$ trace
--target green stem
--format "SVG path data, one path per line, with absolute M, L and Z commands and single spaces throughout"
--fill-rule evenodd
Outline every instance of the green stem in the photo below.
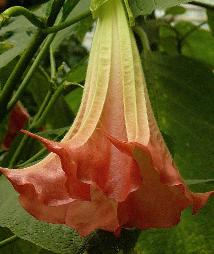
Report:
M 1 25 L 4 25 L 5 21 L 7 24 L 7 22 L 10 17 L 14 17 L 17 16 L 22 15 L 26 18 L 34 25 L 40 28 L 44 28 L 46 27 L 45 20 L 42 18 L 34 14 L 34 13 L 27 9 L 23 7 L 19 6 L 15 6 L 8 9 L 1 14 L 0 15 L 2 20 Z
M 29 159 L 23 163 L 19 164 L 18 167 L 18 168 L 22 168 L 36 161 L 37 160 L 46 153 L 47 149 L 46 148 L 42 148 L 39 152 L 34 155 Z
M 41 126 L 45 121 L 47 115 L 50 111 L 53 106 L 59 97 L 63 92 L 65 87 L 64 88 L 64 84 L 63 84 L 59 86 L 51 97 L 51 98 L 39 118 L 35 119 L 36 120 L 32 123 L 31 128 L 37 128 Z
M 51 98 L 52 94 L 52 89 L 50 89 L 46 95 L 46 96 L 39 110 L 35 116 L 34 118 L 34 122 L 35 122 L 40 118 L 44 111 L 47 105 Z
M 50 47 L 50 59 L 51 73 L 51 81 L 54 82 L 56 81 L 56 64 L 54 54 L 53 47 Z
M 44 33 L 38 31 L 35 35 L 30 45 L 22 55 L 16 66 L 9 77 L 1 92 L 0 97 L 0 109 L 1 107 L 0 116 L 0 122 L 2 121 L 5 114 L 7 110 L 6 109 L 8 101 L 11 96 L 13 92 L 13 91 L 19 82 L 21 78 L 22 75 L 26 69 L 29 63 L 43 41 L 45 37 Z
M 135 27 L 134 28 L 134 32 L 138 35 L 141 42 L 142 43 L 145 54 L 151 51 L 150 44 L 146 33 L 143 29 L 142 27 L 137 26 Z
M 52 2 L 51 12 L 47 20 L 47 26 L 53 26 L 60 11 L 63 6 L 63 5 L 65 1 L 66 0 L 54 0 L 53 4 Z
M 30 79 L 40 63 L 42 59 L 43 59 L 49 48 L 51 43 L 53 40 L 55 36 L 55 34 L 51 35 L 49 35 L 47 39 L 44 44 L 44 45 L 39 53 L 36 58 L 26 75 L 20 85 L 16 92 L 12 98 L 9 102 L 7 106 L 7 109 L 10 111 L 20 98 L 23 92 L 29 83 Z
M 21 140 L 11 159 L 9 163 L 8 167 L 11 168 L 16 164 L 18 158 L 22 151 L 22 150 L 26 143 L 28 139 L 28 136 L 26 135 L 24 135 Z
M 40 65 L 39 66 L 38 68 L 39 72 L 44 76 L 45 80 L 46 78 L 50 83 L 51 79 L 49 75 L 44 68 Z
M 18 237 L 14 235 L 14 236 L 11 237 L 4 240 L 0 242 L 0 247 L 8 244 L 18 239 Z
M 11 110 L 20 98 L 23 92 L 29 83 L 29 81 L 35 71 L 47 52 L 52 42 L 56 35 L 57 34 L 51 34 L 53 35 L 49 35 L 44 45 L 39 53 L 36 58 L 25 77 L 15 94 L 9 102 L 7 106 L 7 110 Z M 69 21 L 70 26 L 71 25 L 71 21 L 74 23 L 78 22 L 80 17 L 81 18 L 86 17 L 86 13 L 82 14 Z M 88 11 L 87 13 L 89 13 Z
M 185 41 L 189 36 L 195 32 L 201 27 L 207 23 L 207 21 L 204 21 L 199 24 L 200 25 L 195 26 L 181 37 L 179 42 L 180 42 L 181 47 Z
M 196 1 L 193 1 L 189 3 L 192 4 L 196 6 L 202 7 L 208 9 L 210 9 L 214 10 L 214 5 L 204 4 L 206 3 L 200 3 Z
M 55 33 L 68 27 L 74 24 L 87 17 L 91 16 L 91 12 L 90 11 L 86 11 L 88 12 L 85 12 L 73 18 L 58 25 L 55 25 L 55 26 L 44 29 L 43 28 L 43 32 L 48 34 L 53 33 Z

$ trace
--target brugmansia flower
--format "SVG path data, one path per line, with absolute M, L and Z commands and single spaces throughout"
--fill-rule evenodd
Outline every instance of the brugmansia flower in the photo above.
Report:
M 118 234 L 122 227 L 127 228 L 135 227 L 140 229 L 166 227 L 170 227 L 178 223 L 182 210 L 192 205 L 194 213 L 203 206 L 213 192 L 203 194 L 199 193 L 193 194 L 187 187 L 179 174 L 161 135 L 153 115 L 142 70 L 139 54 L 133 34 L 129 27 L 124 9 L 121 0 L 108 0 L 100 10 L 92 47 L 82 102 L 76 120 L 62 142 L 54 142 L 25 131 L 25 133 L 41 141 L 52 153 L 42 161 L 30 167 L 19 170 L 0 169 L 2 173 L 9 179 L 20 196 L 20 202 L 27 211 L 38 219 L 52 223 L 64 224 L 75 229 L 83 236 L 98 228 L 113 232 Z
M 19 101 L 14 107 L 10 113 L 9 117 L 8 124 L 7 132 L 4 138 L 2 146 L 5 150 L 9 149 L 10 146 L 20 130 L 23 128 L 29 119 L 30 117 L 29 113 L 27 111 Z

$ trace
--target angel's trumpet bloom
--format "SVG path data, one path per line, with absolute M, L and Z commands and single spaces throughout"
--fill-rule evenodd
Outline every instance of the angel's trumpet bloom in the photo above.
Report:
M 189 206 L 193 206 L 193 211 L 197 212 L 207 201 L 212 192 L 203 194 L 190 192 L 178 172 L 174 164 L 156 123 L 152 112 L 137 46 L 132 32 L 129 27 L 124 9 L 121 0 L 108 0 L 100 10 L 92 47 L 82 102 L 76 120 L 62 142 L 53 142 L 30 133 L 26 133 L 41 141 L 52 153 L 42 161 L 30 167 L 19 170 L 0 169 L 3 174 L 9 179 L 20 196 L 21 205 L 30 213 L 37 218 L 48 222 L 65 224 L 77 230 L 83 236 L 98 228 L 118 233 L 121 227 L 129 228 L 136 227 L 142 229 L 154 227 L 169 227 L 178 224 L 182 210 Z
M 25 125 L 29 119 L 30 117 L 29 113 L 28 112 L 20 102 L 18 102 L 14 107 L 10 113 L 9 118 L 7 132 L 4 138 L 2 146 L 4 150 L 8 150 L 12 143 L 15 138 L 19 132 Z

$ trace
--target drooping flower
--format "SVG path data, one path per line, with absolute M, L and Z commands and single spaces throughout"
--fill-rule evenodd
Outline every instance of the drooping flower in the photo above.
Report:
M 187 206 L 192 206 L 194 213 L 198 211 L 207 201 L 212 192 L 203 194 L 199 193 L 192 193 L 185 184 L 178 172 L 159 130 L 153 115 L 144 78 L 137 46 L 132 32 L 129 27 L 125 12 L 121 0 L 108 0 L 100 10 L 95 34 L 91 51 L 84 93 L 80 109 L 74 123 L 62 142 L 54 142 L 25 131 L 24 132 L 42 142 L 47 148 L 52 153 L 40 162 L 30 167 L 19 170 L 0 169 L 2 173 L 9 179 L 20 196 L 20 202 L 27 211 L 38 219 L 52 223 L 64 224 L 75 229 L 83 236 L 98 228 L 117 233 L 123 228 L 129 228 L 136 227 L 141 229 L 165 227 L 171 227 L 179 222 L 181 213 Z
M 18 134 L 19 132 L 25 125 L 26 124 L 30 117 L 29 113 L 27 111 L 21 103 L 22 102 L 18 102 L 14 107 L 10 113 L 9 118 L 7 132 L 4 138 L 2 146 L 5 150 L 9 149 L 9 148 L 12 143 L 14 139 Z

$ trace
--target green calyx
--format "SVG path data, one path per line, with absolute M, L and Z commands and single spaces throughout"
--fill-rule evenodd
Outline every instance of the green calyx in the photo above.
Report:
M 106 3 L 111 1 L 113 0 L 91 0 L 91 2 L 90 9 L 94 18 L 96 18 L 98 17 L 100 12 L 100 8 Z M 126 10 L 129 21 L 130 26 L 134 26 L 135 24 L 135 19 L 129 4 L 129 0 L 123 0 L 124 5 Z M 117 1 L 122 1 L 120 0 L 114 0 Z M 105 9 L 105 6 L 104 7 Z

